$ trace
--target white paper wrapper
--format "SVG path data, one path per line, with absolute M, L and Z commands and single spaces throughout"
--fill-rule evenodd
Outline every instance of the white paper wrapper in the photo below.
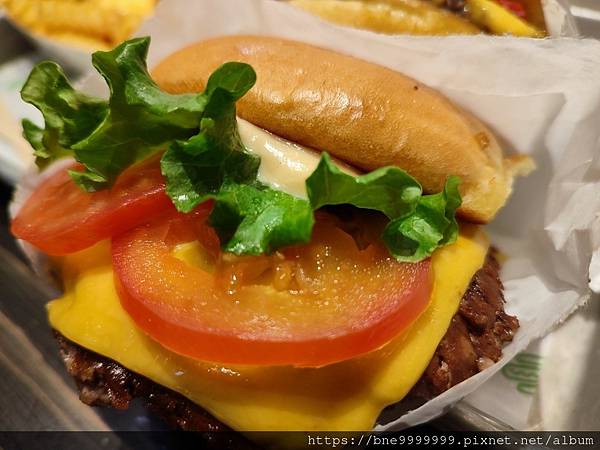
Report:
M 590 287 L 600 291 L 600 86 L 600 43 L 592 40 L 536 40 L 479 36 L 473 37 L 419 38 L 407 36 L 393 37 L 331 25 L 287 5 L 271 1 L 249 0 L 202 0 L 191 8 L 186 0 L 165 0 L 159 4 L 155 17 L 144 25 L 138 35 L 152 35 L 150 66 L 181 46 L 203 39 L 223 34 L 259 34 L 281 36 L 333 49 L 401 71 L 441 91 L 450 98 L 488 123 L 506 144 L 507 150 L 530 154 L 538 163 L 538 170 L 529 177 L 517 182 L 514 196 L 489 229 L 493 241 L 508 257 L 501 274 L 506 287 L 507 311 L 518 316 L 522 326 L 499 363 L 455 387 L 419 408 L 401 416 L 397 415 L 376 427 L 381 430 L 396 429 L 417 424 L 438 416 L 501 369 L 503 365 L 535 339 L 545 334 L 590 297 Z M 86 86 L 94 91 L 102 90 L 98 81 L 89 81 Z
M 574 19 L 570 12 L 569 0 L 541 0 L 546 25 L 549 35 L 555 37 L 561 36 L 570 37 L 577 37 L 578 35 L 577 27 Z

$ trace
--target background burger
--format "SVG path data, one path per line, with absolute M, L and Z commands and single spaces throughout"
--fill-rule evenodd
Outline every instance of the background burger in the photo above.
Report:
M 12 233 L 49 255 L 65 294 L 48 305 L 49 318 L 68 370 L 76 379 L 84 403 L 125 408 L 138 396 L 176 427 L 188 430 L 370 430 L 384 407 L 411 399 L 428 400 L 500 360 L 503 344 L 511 340 L 519 325 L 516 318 L 506 314 L 495 255 L 480 225 L 489 222 L 510 196 L 513 176 L 532 167 L 525 157 L 505 158 L 493 134 L 482 123 L 424 85 L 388 69 L 305 44 L 266 37 L 234 36 L 204 41 L 181 50 L 158 65 L 151 80 L 144 65 L 149 39 L 133 39 L 108 52 L 95 52 L 92 61 L 112 89 L 108 102 L 74 91 L 58 66 L 46 62 L 36 66 L 22 91 L 23 98 L 43 111 L 45 128 L 24 121 L 24 133 L 32 145 L 41 168 L 67 155 L 79 162 L 55 170 L 29 197 L 12 222 Z
M 335 23 L 390 34 L 446 35 L 486 33 L 500 35 L 509 35 L 525 37 L 542 37 L 546 35 L 546 27 L 541 2 L 537 0 L 290 0 L 291 4 Z

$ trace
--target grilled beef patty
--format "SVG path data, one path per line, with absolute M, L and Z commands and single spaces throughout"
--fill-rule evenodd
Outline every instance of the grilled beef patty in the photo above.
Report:
M 458 312 L 453 318 L 449 328 L 436 350 L 433 357 L 420 380 L 410 392 L 409 396 L 429 400 L 495 363 L 501 358 L 503 346 L 512 340 L 514 333 L 519 327 L 518 319 L 505 313 L 504 304 L 503 286 L 499 276 L 500 267 L 495 255 L 495 251 L 491 249 L 482 268 L 475 273 L 468 288 L 461 301 Z
M 473 276 L 470 285 L 462 299 L 459 308 L 425 372 L 406 398 L 426 400 L 436 396 L 501 359 L 503 345 L 511 340 L 519 325 L 517 319 L 504 312 L 503 286 L 499 278 L 499 265 L 492 250 L 488 254 L 483 267 Z M 162 417 L 173 428 L 188 431 L 224 431 L 230 429 L 202 408 L 181 395 L 127 369 L 116 362 L 86 349 L 70 341 L 56 331 L 55 336 L 59 344 L 62 357 L 70 374 L 74 377 L 80 392 L 80 400 L 89 405 L 126 409 L 134 398 L 141 398 L 150 410 Z

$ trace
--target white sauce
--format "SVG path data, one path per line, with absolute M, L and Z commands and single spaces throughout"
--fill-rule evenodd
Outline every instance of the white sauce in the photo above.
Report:
M 238 129 L 243 143 L 248 150 L 261 157 L 261 162 L 258 175 L 260 181 L 272 187 L 300 198 L 307 198 L 305 181 L 316 168 L 320 159 L 320 152 L 286 140 L 252 124 L 238 117 Z M 332 158 L 334 163 L 345 172 L 354 175 L 360 174 L 340 161 Z

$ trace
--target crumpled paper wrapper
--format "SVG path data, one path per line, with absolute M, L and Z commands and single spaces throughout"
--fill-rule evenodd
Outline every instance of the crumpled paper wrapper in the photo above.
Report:
M 600 381 L 600 301 L 594 299 L 568 318 L 562 325 L 541 339 L 531 343 L 525 351 L 520 353 L 481 387 L 462 400 L 461 404 L 473 407 L 507 428 L 522 430 L 582 431 L 598 430 L 600 426 L 600 400 L 598 396 Z
M 508 153 L 519 152 L 531 155 L 538 165 L 537 171 L 516 183 L 514 195 L 488 230 L 494 243 L 508 256 L 502 271 L 508 312 L 518 316 L 521 326 L 512 343 L 506 347 L 501 361 L 418 408 L 405 414 L 388 414 L 376 426 L 377 430 L 397 429 L 418 424 L 440 415 L 499 371 L 508 362 L 537 338 L 544 335 L 590 298 L 592 291 L 600 292 L 600 94 L 600 42 L 591 40 L 553 39 L 538 40 L 484 36 L 431 38 L 404 36 L 386 36 L 332 25 L 283 3 L 257 0 L 203 0 L 192 5 L 186 0 L 170 0 L 159 3 L 155 17 L 143 26 L 137 35 L 151 35 L 150 66 L 184 45 L 215 36 L 230 34 L 264 34 L 303 41 L 365 59 L 404 73 L 438 90 L 491 126 L 505 144 Z M 87 80 L 86 87 L 92 91 L 102 91 L 99 80 Z M 500 405 L 505 399 L 494 398 L 494 391 L 486 401 Z

